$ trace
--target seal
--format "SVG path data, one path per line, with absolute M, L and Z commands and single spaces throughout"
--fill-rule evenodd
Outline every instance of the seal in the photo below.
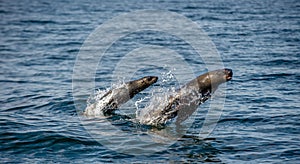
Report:
M 175 118 L 177 115 L 176 124 L 179 124 L 188 118 L 198 107 L 200 105 L 210 98 L 212 94 L 216 91 L 219 85 L 228 81 L 232 79 L 233 74 L 231 69 L 218 69 L 220 70 L 211 71 L 197 77 L 189 82 L 167 99 L 168 101 L 164 107 L 157 109 L 145 109 L 149 111 L 138 118 L 141 124 L 149 125 L 159 127 L 163 127 L 169 120 Z
M 104 114 L 104 115 L 111 114 L 121 105 L 125 103 L 132 98 L 138 93 L 142 91 L 147 88 L 153 84 L 157 82 L 158 77 L 154 76 L 147 76 L 136 80 L 125 83 L 119 87 L 114 89 L 112 89 L 105 93 L 99 100 L 92 104 L 87 107 L 84 112 L 84 115 L 91 116 L 99 115 Z

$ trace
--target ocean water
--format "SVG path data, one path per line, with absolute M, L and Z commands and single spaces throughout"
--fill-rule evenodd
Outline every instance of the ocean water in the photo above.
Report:
M 207 162 L 224 163 L 298 163 L 300 159 L 300 89 L 300 2 L 296 0 L 250 1 L 175 1 L 84 1 L 80 0 L 48 1 L 4 1 L 0 2 L 0 47 L 0 86 L 1 90 L 0 99 L 0 163 L 107 163 L 111 162 L 116 163 L 203 163 Z M 186 60 L 196 76 L 207 71 L 205 63 L 195 53 L 188 43 L 168 34 L 154 31 L 138 31 L 124 37 L 113 43 L 97 66 L 92 68 L 95 72 L 95 85 L 81 92 L 78 100 L 73 94 L 82 88 L 74 88 L 74 68 L 79 53 L 85 41 L 97 27 L 122 14 L 138 10 L 148 10 L 169 11 L 184 16 L 197 24 L 211 39 L 221 57 L 224 66 L 233 70 L 233 80 L 226 84 L 226 97 L 222 114 L 213 132 L 205 139 L 198 138 L 198 134 L 204 121 L 205 112 L 214 99 L 200 106 L 190 129 L 184 126 L 178 129 L 172 124 L 168 125 L 173 136 L 181 136 L 176 139 L 165 138 L 160 134 L 163 130 L 140 126 L 118 116 L 106 118 L 87 118 L 81 114 L 85 107 L 88 99 L 94 90 L 105 90 L 121 81 L 149 75 L 157 75 L 160 80 L 153 86 L 142 92 L 120 110 L 132 117 L 136 109 L 142 109 L 151 99 L 153 91 L 165 92 L 159 88 L 167 89 L 181 85 L 174 77 L 172 73 L 187 74 L 189 69 L 176 62 L 165 67 L 156 67 L 157 61 L 144 67 L 140 67 L 130 77 L 119 75 L 113 78 L 114 70 L 123 56 L 144 45 L 153 45 L 144 51 L 155 47 L 158 54 L 163 46 L 173 51 L 163 51 L 177 53 Z M 160 144 L 149 146 L 152 141 L 136 141 L 134 135 L 142 138 L 148 134 L 163 140 L 164 150 Z M 148 150 L 154 153 L 133 154 L 119 151 L 118 147 L 124 149 L 131 143 L 135 144 L 136 151 Z M 137 65 L 144 61 L 149 61 L 147 57 L 136 55 Z M 115 150 L 111 148 L 112 143 L 104 142 L 107 138 L 118 143 Z M 116 135 L 111 127 L 117 127 L 115 132 L 128 132 L 123 137 Z M 172 67 L 171 73 L 166 67 Z M 82 75 L 89 71 L 82 70 Z M 184 26 L 178 24 L 184 31 Z

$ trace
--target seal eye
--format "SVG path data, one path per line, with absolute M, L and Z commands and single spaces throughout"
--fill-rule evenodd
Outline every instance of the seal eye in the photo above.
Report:
M 151 81 L 151 77 L 147 77 L 147 81 Z

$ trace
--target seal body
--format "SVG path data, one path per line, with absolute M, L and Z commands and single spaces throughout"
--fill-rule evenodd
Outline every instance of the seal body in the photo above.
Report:
M 181 88 L 173 95 L 169 97 L 167 101 L 168 101 L 166 105 L 158 109 L 145 109 L 150 111 L 139 118 L 140 123 L 143 124 L 155 126 L 160 127 L 166 125 L 167 121 L 176 117 L 177 115 L 176 123 L 180 123 L 187 119 L 198 107 L 199 105 L 203 103 L 210 98 L 211 94 L 217 89 L 219 85 L 223 83 L 232 79 L 232 74 L 233 74 L 231 69 L 221 69 L 206 73 L 201 75 L 189 82 Z
M 138 93 L 149 87 L 151 85 L 157 81 L 158 77 L 154 76 L 147 76 L 140 79 L 132 81 L 125 83 L 119 87 L 108 91 L 97 101 L 86 108 L 84 112 L 84 115 L 92 116 L 104 114 L 111 114 L 121 105 L 125 103 L 132 98 Z

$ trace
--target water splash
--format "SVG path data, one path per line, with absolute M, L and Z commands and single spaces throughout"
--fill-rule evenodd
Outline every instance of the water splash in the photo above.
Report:
M 92 94 L 88 97 L 87 102 L 87 106 L 89 106 L 95 103 L 101 99 L 105 94 L 106 93 L 110 90 L 110 88 L 106 88 L 105 90 L 98 89 Z
M 151 91 L 144 95 L 140 98 L 136 100 L 132 99 L 134 102 L 134 107 L 133 107 L 136 111 L 134 116 L 136 121 L 140 123 L 146 122 L 150 122 L 153 120 L 157 120 L 162 115 L 157 114 L 167 106 L 170 100 L 175 96 L 179 87 L 178 85 L 176 86 L 178 83 L 173 72 L 176 69 L 172 69 L 161 73 L 161 78 L 160 76 L 161 81 L 158 86 L 151 89 Z M 102 110 L 107 105 L 111 98 L 111 95 L 107 94 L 112 88 L 108 88 L 104 90 L 98 90 L 92 95 L 88 98 L 87 102 L 87 106 L 85 114 L 88 115 L 103 115 Z M 120 88 L 124 87 L 125 82 L 120 80 L 116 83 L 112 83 L 113 88 Z M 120 107 L 117 113 L 126 114 L 122 112 L 124 108 Z
M 114 96 L 114 93 L 110 94 L 110 90 L 113 88 L 118 89 L 123 88 L 125 84 L 124 80 L 120 81 L 120 79 L 117 83 L 113 83 L 112 86 L 113 87 L 109 87 L 103 90 L 100 89 L 96 90 L 92 95 L 91 94 L 87 100 L 87 106 L 84 112 L 85 115 L 92 116 L 103 116 L 103 110 L 111 100 L 112 96 Z
M 137 108 L 136 116 L 136 120 L 141 123 L 144 122 L 152 122 L 150 121 L 157 118 L 152 118 L 153 114 L 153 113 L 157 113 L 167 105 L 170 97 L 171 97 L 176 93 L 176 89 L 177 87 L 171 84 L 176 84 L 177 81 L 173 72 L 175 68 L 166 72 L 162 72 L 161 75 L 161 79 L 162 79 L 160 84 L 159 87 L 152 90 L 151 95 L 135 103 L 137 103 L 137 104 L 141 103 L 145 103 L 144 104 L 143 108 Z M 144 102 L 147 101 L 147 103 Z

